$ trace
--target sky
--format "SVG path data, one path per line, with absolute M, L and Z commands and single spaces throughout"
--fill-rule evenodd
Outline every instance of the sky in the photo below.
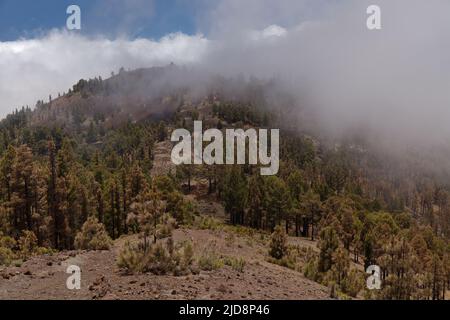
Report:
M 395 136 L 426 145 L 450 141 L 450 0 L 175 0 L 83 0 L 77 1 L 55 0 L 0 0 L 0 117 L 23 105 L 34 106 L 38 99 L 48 100 L 48 95 L 66 91 L 81 78 L 106 77 L 121 67 L 128 69 L 165 65 L 172 63 L 227 76 L 254 76 L 264 79 L 281 78 L 287 90 L 297 98 L 298 104 L 316 114 L 323 127 L 337 132 L 356 127 L 373 132 L 374 139 L 390 140 Z M 66 9 L 69 4 L 77 4 L 81 7 L 82 30 L 69 32 L 64 25 L 67 18 Z M 368 18 L 367 7 L 374 4 L 381 8 L 382 30 L 368 30 L 366 23 Z
M 33 107 L 37 101 L 67 90 L 81 78 L 90 78 L 100 75 L 104 77 L 124 66 L 128 69 L 166 64 L 173 61 L 184 63 L 192 61 L 202 45 L 203 37 L 197 28 L 198 14 L 207 5 L 192 5 L 200 0 L 80 0 L 76 1 L 62 0 L 0 0 L 0 118 L 17 108 L 26 105 Z M 66 21 L 69 16 L 66 12 L 68 5 L 77 4 L 81 10 L 81 30 L 67 30 Z M 95 61 L 95 65 L 90 64 Z
M 193 34 L 196 32 L 195 13 L 187 0 L 134 0 L 130 1 L 112 0 L 42 0 L 38 1 L 22 0 L 0 0 L 0 41 L 12 41 L 22 38 L 30 38 L 39 36 L 53 29 L 59 29 L 65 26 L 67 17 L 66 10 L 69 5 L 76 4 L 82 9 L 83 19 L 83 27 L 80 34 L 87 35 L 99 35 L 111 37 L 124 34 L 134 37 L 159 38 L 172 32 L 182 32 L 186 34 Z

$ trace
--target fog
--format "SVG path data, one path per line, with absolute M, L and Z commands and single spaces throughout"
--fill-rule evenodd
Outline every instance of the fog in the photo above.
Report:
M 122 66 L 126 68 L 149 67 L 173 62 L 200 72 L 235 77 L 241 75 L 245 77 L 255 76 L 261 79 L 276 78 L 296 100 L 299 110 L 307 110 L 325 131 L 337 136 L 355 128 L 375 140 L 401 145 L 430 146 L 449 143 L 450 103 L 450 2 L 446 0 L 345 0 L 341 1 L 323 0 L 290 0 L 280 1 L 258 0 L 225 0 L 213 2 L 198 0 L 191 3 L 198 11 L 198 35 L 174 34 L 158 40 L 121 38 L 106 40 L 100 36 L 87 37 L 56 30 L 41 38 L 0 44 L 0 84 L 1 110 L 3 115 L 13 108 L 67 89 L 81 77 L 105 76 Z M 382 30 L 370 30 L 366 27 L 367 7 L 373 3 L 381 7 Z
M 286 81 L 302 106 L 312 109 L 319 116 L 324 128 L 339 132 L 354 126 L 374 133 L 379 139 L 428 144 L 440 143 L 448 140 L 450 119 L 450 2 L 446 1 L 302 1 L 281 1 L 276 4 L 272 1 L 236 1 L 224 1 L 212 14 L 213 20 L 221 22 L 213 24 L 211 38 L 221 39 L 214 53 L 208 57 L 208 68 L 217 68 L 218 72 L 231 74 L 243 72 L 262 77 L 275 76 Z M 381 7 L 382 30 L 368 30 L 366 26 L 366 8 L 375 3 Z M 247 36 L 265 25 L 277 25 L 285 30 L 278 35 L 268 35 L 249 41 Z

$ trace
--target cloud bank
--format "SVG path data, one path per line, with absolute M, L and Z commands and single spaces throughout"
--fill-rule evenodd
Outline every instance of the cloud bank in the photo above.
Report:
M 450 134 L 450 24 L 448 20 L 450 2 L 446 0 L 378 0 L 374 1 L 358 0 L 333 1 L 329 0 L 284 0 L 280 1 L 260 0 L 221 0 L 213 4 L 198 0 L 192 3 L 203 10 L 198 22 L 199 28 L 205 35 L 188 36 L 180 33 L 169 35 L 159 40 L 121 38 L 114 40 L 91 38 L 55 30 L 39 39 L 0 43 L 0 112 L 3 116 L 14 107 L 33 103 L 37 100 L 67 89 L 79 79 L 98 75 L 107 76 L 122 66 L 126 68 L 148 67 L 173 62 L 229 76 L 242 75 L 282 79 L 289 91 L 296 96 L 302 108 L 308 108 L 316 115 L 323 127 L 337 133 L 356 127 L 373 133 L 374 139 L 388 140 L 393 136 L 403 141 L 426 144 L 437 144 L 448 141 Z M 382 11 L 382 30 L 371 31 L 366 28 L 367 6 L 378 4 Z
M 128 40 L 124 39 L 110 40 L 99 38 L 92 39 L 63 31 L 55 30 L 43 38 L 0 43 L 0 116 L 4 116 L 14 108 L 26 105 L 33 106 L 38 99 L 48 99 L 48 95 L 66 91 L 77 81 L 82 78 L 92 78 L 99 75 L 106 77 L 123 67 L 131 69 L 142 67 L 165 65 L 171 62 L 179 64 L 189 64 L 195 62 L 204 55 L 209 42 L 202 35 L 190 36 L 182 34 L 170 34 L 157 41 L 145 39 Z

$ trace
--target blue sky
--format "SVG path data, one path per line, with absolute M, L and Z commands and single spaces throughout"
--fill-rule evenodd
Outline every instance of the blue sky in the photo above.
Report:
M 64 28 L 67 19 L 66 8 L 73 3 L 79 5 L 82 11 L 82 35 L 101 35 L 113 38 L 120 34 L 126 34 L 133 39 L 139 37 L 157 39 L 169 33 L 180 32 L 187 34 L 196 34 L 196 15 L 194 11 L 194 6 L 190 5 L 193 1 L 181 0 L 134 0 L 130 1 L 116 0 L 41 0 L 37 1 L 23 0 L 0 0 L 0 41 L 11 41 L 21 38 L 35 38 L 52 29 L 59 29 Z

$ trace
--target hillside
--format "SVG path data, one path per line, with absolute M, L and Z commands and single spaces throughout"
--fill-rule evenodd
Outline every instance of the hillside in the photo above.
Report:
M 93 252 L 77 252 L 67 251 L 50 256 L 41 256 L 32 258 L 20 267 L 10 267 L 1 271 L 0 290 L 0 299 L 28 299 L 32 300 L 75 299 L 113 299 L 151 299 L 212 299 L 237 300 L 241 299 L 278 300 L 329 299 L 329 289 L 303 277 L 301 273 L 269 263 L 265 259 L 263 245 L 249 245 L 237 235 L 238 240 L 232 245 L 226 244 L 224 239 L 228 233 L 203 230 L 180 229 L 175 232 L 174 239 L 178 241 L 189 239 L 201 248 L 203 243 L 215 240 L 217 253 L 232 257 L 239 256 L 247 261 L 242 271 L 238 271 L 227 265 L 215 271 L 202 271 L 198 274 L 176 277 L 167 275 L 161 276 L 148 274 L 134 275 L 123 275 L 116 264 L 117 255 L 127 238 L 117 240 L 111 251 Z M 78 265 L 82 270 L 82 285 L 80 291 L 68 291 L 65 285 L 67 277 L 66 270 L 69 265 Z
M 117 256 L 127 241 L 137 242 L 136 236 L 124 236 L 116 240 L 111 250 L 98 252 L 74 251 L 65 251 L 52 255 L 42 255 L 32 258 L 19 267 L 0 268 L 0 299 L 29 299 L 33 300 L 62 299 L 152 299 L 221 299 L 228 300 L 251 299 L 263 300 L 302 299 L 329 299 L 329 289 L 305 278 L 302 274 L 267 262 L 266 252 L 267 235 L 246 234 L 222 224 L 219 211 L 223 211 L 223 207 L 218 203 L 219 210 L 207 210 L 209 203 L 201 202 L 205 216 L 219 216 L 212 229 L 193 228 L 183 228 L 176 230 L 173 236 L 175 241 L 192 241 L 197 249 L 195 255 L 201 255 L 201 251 L 206 249 L 208 243 L 213 243 L 215 252 L 220 256 L 242 258 L 246 265 L 241 270 L 228 266 L 212 271 L 202 271 L 197 274 L 179 277 L 148 275 L 125 275 L 116 265 Z M 78 291 L 67 291 L 65 284 L 67 277 L 66 270 L 69 265 L 78 265 L 82 271 L 82 289 Z M 164 144 L 159 144 L 155 150 L 154 169 L 170 166 L 169 148 L 164 148 Z M 164 170 L 158 170 L 160 175 Z
M 363 133 L 340 140 L 330 138 L 298 111 L 294 101 L 272 81 L 216 78 L 190 85 L 187 70 L 172 66 L 121 72 L 108 79 L 81 80 L 68 92 L 46 102 L 39 101 L 35 109 L 22 108 L 0 122 L 0 298 L 27 299 L 300 299 L 448 299 L 450 279 L 450 180 L 438 168 L 428 166 L 422 157 L 384 153 L 367 141 Z M 280 171 L 276 176 L 261 177 L 258 166 L 185 165 L 175 166 L 170 159 L 172 131 L 177 128 L 192 130 L 194 120 L 202 120 L 204 128 L 281 128 Z M 82 267 L 82 289 L 73 293 L 65 288 L 66 268 L 70 263 Z M 367 290 L 365 268 L 374 264 L 381 267 L 382 290 Z

